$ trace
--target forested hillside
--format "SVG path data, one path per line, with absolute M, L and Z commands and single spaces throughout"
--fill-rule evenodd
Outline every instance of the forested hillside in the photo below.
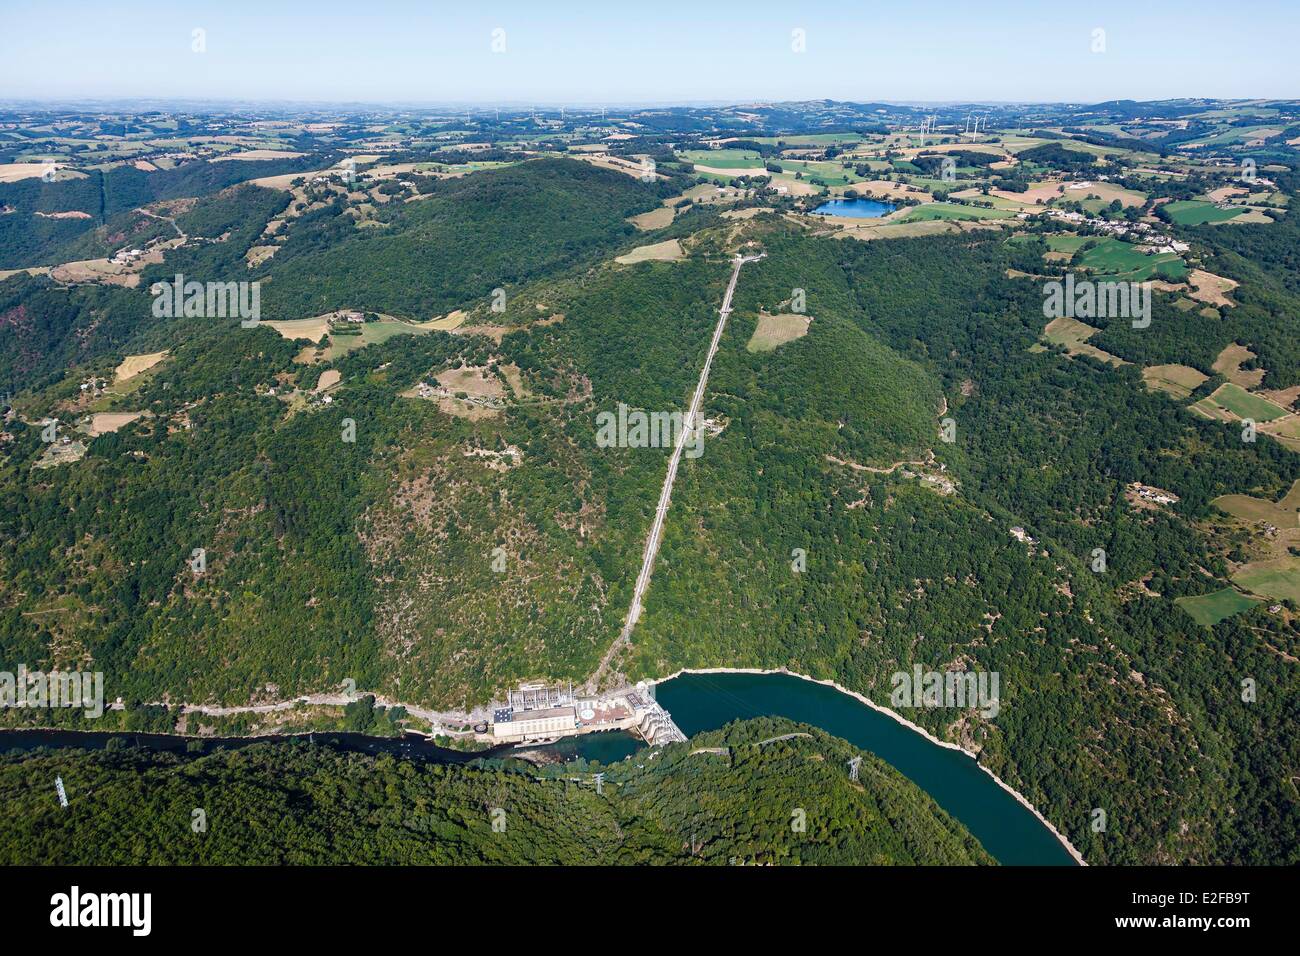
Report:
M 648 763 L 633 759 L 608 767 L 598 793 L 590 766 L 564 766 L 538 771 L 518 761 L 488 760 L 465 766 L 446 766 L 346 753 L 307 743 L 259 744 L 204 756 L 154 753 L 142 750 L 67 751 L 0 756 L 0 791 L 6 796 L 6 826 L 0 840 L 0 859 L 6 864 L 204 864 L 208 865 L 359 864 L 703 864 L 968 865 L 994 862 L 969 833 L 898 772 L 869 754 L 863 755 L 859 783 L 850 782 L 845 762 L 856 754 L 848 744 L 811 727 L 758 718 L 666 748 Z M 63 779 L 70 805 L 60 809 L 48 782 L 57 774 Z
M 191 240 L 142 270 L 133 288 L 19 275 L 0 282 L 0 388 L 18 391 L 0 448 L 0 650 L 7 661 L 105 671 L 107 696 L 164 727 L 178 716 L 146 705 L 284 700 L 345 685 L 441 710 L 483 705 L 523 680 L 586 681 L 619 636 L 670 453 L 667 448 L 600 448 L 595 416 L 619 407 L 680 412 L 696 384 L 736 249 L 767 254 L 744 267 L 704 401 L 704 455 L 682 461 L 642 622 L 607 672 L 607 684 L 692 667 L 787 667 L 889 702 L 890 674 L 913 667 L 999 672 L 1001 713 L 917 709 L 903 715 L 968 750 L 1044 812 L 1092 862 L 1294 862 L 1300 834 L 1291 770 L 1298 766 L 1295 603 L 1259 604 L 1203 626 L 1178 603 L 1228 589 L 1243 532 L 1222 530 L 1215 499 L 1231 493 L 1278 501 L 1300 475 L 1300 455 L 1269 436 L 1243 443 L 1238 425 L 1196 416 L 1187 408 L 1225 380 L 1215 364 L 1225 346 L 1247 347 L 1267 389 L 1300 384 L 1291 223 L 1198 232 L 1207 264 L 1240 284 L 1223 310 L 1183 309 L 1162 290 L 1149 329 L 1100 318 L 1090 342 L 1127 364 L 1107 364 L 1044 341 L 1041 237 L 972 231 L 875 241 L 825 237 L 793 215 L 722 218 L 709 185 L 676 214 L 661 203 L 681 182 L 655 182 L 568 159 L 548 159 L 419 181 L 420 194 L 376 206 L 363 229 L 344 200 L 242 185 L 197 197 L 160 220 Z M 637 809 L 655 822 L 639 844 L 554 836 L 554 863 L 579 850 L 627 856 L 679 853 L 687 791 L 727 793 L 724 779 L 628 779 L 599 825 L 612 834 Z M 308 328 L 154 316 L 148 287 L 174 275 L 262 281 L 263 318 L 304 320 L 338 308 L 370 313 Z M 69 240 L 78 255 L 106 254 L 120 233 L 158 238 L 167 231 L 129 204 Z M 262 780 L 289 755 L 246 753 L 148 769 L 183 775 L 198 765 Z M 1171 362 L 1212 377 L 1182 399 L 1146 388 L 1141 370 Z M 845 836 L 856 853 L 920 858 L 916 843 Z M 6 710 L 5 723 L 84 722 L 76 714 Z M 681 240 L 663 261 L 618 261 L 630 249 Z M 274 220 L 283 234 L 273 257 L 247 264 Z M 472 840 L 461 849 L 399 848 L 505 861 Z M 1167 506 L 1134 503 L 1134 485 L 1170 490 Z M 152 363 L 125 383 L 113 382 L 127 356 Z M 662 225 L 640 230 L 626 219 L 652 211 Z M 759 347 L 760 331 L 780 326 L 790 337 Z M 46 419 L 59 418 L 58 442 L 41 440 Z M 422 322 L 459 308 L 464 324 Z M 761 840 L 749 849 L 717 852 L 762 860 Z M 502 311 L 487 305 L 494 288 L 508 291 Z M 129 418 L 97 429 L 98 415 Z
M 342 307 L 366 309 L 424 320 L 479 298 L 487 298 L 494 288 L 507 289 L 562 267 L 570 268 L 591 260 L 594 254 L 636 231 L 625 219 L 659 205 L 660 189 L 619 173 L 565 160 L 541 160 L 486 174 L 433 182 L 427 200 L 383 206 L 379 226 L 361 231 L 339 202 L 302 225 L 260 275 L 271 277 L 264 304 L 267 319 L 296 318 Z
M 739 347 L 751 329 L 740 310 L 715 374 L 713 406 L 729 418 L 728 427 L 679 481 L 630 670 L 634 677 L 693 666 L 781 667 L 839 681 L 887 703 L 890 673 L 914 666 L 1000 672 L 1003 707 L 992 721 L 966 711 L 912 709 L 904 716 L 980 752 L 982 761 L 1047 812 L 1091 861 L 1275 860 L 1300 829 L 1289 783 L 1258 768 L 1295 765 L 1300 751 L 1286 728 L 1296 720 L 1295 631 L 1261 608 L 1206 630 L 1170 602 L 1222 587 L 1226 569 L 1206 552 L 1198 521 L 1212 514 L 1211 498 L 1245 489 L 1273 501 L 1300 475 L 1300 457 L 1273 442 L 1242 443 L 1235 430 L 1192 417 L 1165 396 L 1144 390 L 1136 371 L 1032 350 L 1043 326 L 1039 285 L 1005 277 L 1021 253 L 1001 239 L 938 238 L 861 243 L 769 237 L 770 255 L 737 299 L 754 309 L 794 286 L 808 286 L 809 334 L 760 357 Z M 838 313 L 912 360 L 943 385 L 956 441 L 909 434 L 912 460 L 918 441 L 935 453 L 937 464 L 912 463 L 888 475 L 852 465 L 880 465 L 870 442 L 873 431 L 896 429 L 899 395 L 924 395 L 924 385 L 907 383 L 874 405 L 866 382 L 820 410 L 816 399 L 871 358 L 865 342 L 832 369 L 809 375 L 798 367 L 826 327 L 818 299 L 848 287 L 850 305 Z M 1123 497 L 1130 481 L 1175 489 L 1182 500 L 1172 512 L 1137 511 Z M 1254 343 L 1258 311 L 1244 308 L 1198 347 L 1215 354 L 1237 334 Z M 1173 335 L 1143 341 L 1152 361 L 1176 361 Z M 1244 677 L 1259 682 L 1259 700 L 1242 701 Z M 1092 809 L 1107 810 L 1108 830 L 1091 830 Z M 1106 550 L 1108 569 L 1095 574 L 1093 548 Z M 1016 526 L 1035 539 L 1026 545 L 1010 533 Z

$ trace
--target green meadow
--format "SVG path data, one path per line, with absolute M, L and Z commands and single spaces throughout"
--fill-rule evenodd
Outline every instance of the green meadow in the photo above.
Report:
M 900 222 L 913 222 L 935 220 L 977 220 L 1009 218 L 1012 214 L 1006 210 L 969 206 L 950 203 L 931 203 L 915 207 L 902 218 Z
M 1164 208 L 1173 222 L 1179 225 L 1196 225 L 1228 221 L 1241 214 L 1245 210 L 1237 209 L 1223 209 L 1210 202 L 1194 200 L 1168 202 Z
M 1286 414 L 1285 410 L 1261 397 L 1250 392 L 1233 383 L 1225 383 L 1204 401 L 1215 404 L 1227 409 L 1239 418 L 1264 422 L 1279 418 Z
M 1257 600 L 1247 597 L 1230 586 L 1217 591 L 1194 597 L 1179 597 L 1174 602 L 1202 626 L 1210 627 L 1261 602 Z

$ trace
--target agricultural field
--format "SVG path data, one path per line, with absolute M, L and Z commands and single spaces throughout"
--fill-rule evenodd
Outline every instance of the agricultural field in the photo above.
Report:
M 1253 389 L 1259 386 L 1265 376 L 1265 370 L 1256 363 L 1257 356 L 1250 348 L 1232 342 L 1222 350 L 1211 365 L 1213 371 L 1224 376 L 1232 383 L 1246 389 Z M 1247 363 L 1255 363 L 1256 367 L 1252 369 L 1242 368 Z
M 735 171 L 754 170 L 763 171 L 764 159 L 759 153 L 747 150 L 721 148 L 714 150 L 690 150 L 679 153 L 678 157 L 697 166 L 702 166 L 712 170 Z
M 1177 253 L 1144 253 L 1135 245 L 1110 237 L 1063 237 L 1051 236 L 1048 247 L 1056 251 L 1083 252 L 1072 259 L 1073 265 L 1087 270 L 1101 280 L 1141 282 L 1157 278 L 1173 281 L 1182 281 L 1188 274 L 1187 266 Z
M 1042 337 L 1051 343 L 1063 346 L 1070 355 L 1086 355 L 1103 362 L 1117 366 L 1130 364 L 1118 357 L 1087 343 L 1087 339 L 1096 334 L 1099 330 L 1079 320 L 1067 317 L 1059 317 L 1048 323 L 1043 332 Z
M 1252 420 L 1263 423 L 1286 415 L 1287 411 L 1264 398 L 1246 390 L 1238 385 L 1230 382 L 1220 386 L 1214 393 L 1192 406 L 1210 417 L 1223 418 L 1223 411 L 1227 412 L 1231 418 Z
M 1225 495 L 1213 500 L 1212 504 L 1229 514 L 1246 521 L 1261 522 L 1268 522 L 1284 529 L 1300 528 L 1300 480 L 1297 480 L 1286 494 L 1276 502 L 1247 495 L 1235 494 Z
M 757 325 L 746 346 L 748 352 L 763 352 L 770 351 L 787 342 L 793 341 L 807 334 L 811 320 L 811 316 L 796 314 L 775 314 L 759 313 Z
M 616 258 L 616 262 L 626 265 L 650 261 L 664 261 L 669 262 L 678 261 L 684 258 L 685 254 L 680 243 L 677 239 L 670 239 L 662 242 L 638 247 L 630 252 Z
M 1011 218 L 1011 213 L 1005 210 L 947 203 L 930 203 L 910 209 L 899 221 L 906 223 L 936 220 L 994 220 Z
M 1226 587 L 1217 591 L 1198 596 L 1177 598 L 1174 603 L 1184 611 L 1203 627 L 1211 627 L 1260 603 L 1259 599 L 1250 598 L 1233 588 Z
M 1233 582 L 1248 591 L 1269 598 L 1300 603 L 1300 557 L 1288 556 L 1276 560 L 1252 562 L 1232 575 Z
M 628 219 L 641 231 L 652 231 L 671 225 L 675 215 L 675 208 L 671 206 L 664 206 Z
M 157 352 L 134 355 L 127 355 L 114 371 L 114 384 L 121 384 L 154 367 L 168 355 L 167 350 Z
M 1180 400 L 1189 397 L 1195 389 L 1208 380 L 1208 376 L 1193 368 L 1175 364 L 1146 367 L 1142 371 L 1142 378 L 1148 387 L 1164 392 Z
M 1243 214 L 1244 210 L 1236 208 L 1224 208 L 1213 203 L 1194 200 L 1168 202 L 1162 208 L 1176 225 L 1196 225 L 1225 222 L 1235 219 Z

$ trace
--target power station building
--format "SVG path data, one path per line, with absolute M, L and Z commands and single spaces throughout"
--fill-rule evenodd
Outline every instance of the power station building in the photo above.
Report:
M 493 736 L 502 742 L 519 742 L 551 738 L 573 733 L 577 726 L 576 708 L 571 705 L 541 709 L 521 710 L 517 711 L 510 708 L 495 709 L 492 727 Z

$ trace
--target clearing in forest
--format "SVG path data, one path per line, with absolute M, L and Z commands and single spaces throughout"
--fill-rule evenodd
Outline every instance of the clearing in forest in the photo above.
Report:
M 1147 367 L 1142 370 L 1143 381 L 1149 388 L 1165 392 L 1178 399 L 1184 399 L 1190 396 L 1193 391 L 1209 378 L 1197 369 L 1182 365 L 1171 364 Z
M 168 352 L 164 350 L 159 352 L 127 355 L 115 370 L 114 384 L 120 384 L 149 369 L 158 364 L 167 356 Z
M 671 239 L 663 242 L 639 247 L 624 255 L 617 257 L 615 261 L 621 264 L 632 264 L 648 261 L 678 261 L 686 257 L 678 239 Z
M 1228 587 L 1203 595 L 1177 598 L 1174 603 L 1181 608 L 1203 627 L 1210 627 L 1227 618 L 1258 604 L 1259 600 L 1247 597 L 1232 587 Z
M 1063 346 L 1070 355 L 1087 355 L 1101 361 L 1118 366 L 1130 364 L 1120 358 L 1087 343 L 1087 339 L 1098 332 L 1096 328 L 1076 319 L 1065 317 L 1059 317 L 1048 323 L 1044 330 L 1043 337 L 1049 342 Z
M 807 334 L 811 317 L 799 314 L 782 314 L 772 315 L 760 312 L 756 327 L 746 347 L 749 352 L 761 352 L 772 351 L 784 343 L 798 339 Z

